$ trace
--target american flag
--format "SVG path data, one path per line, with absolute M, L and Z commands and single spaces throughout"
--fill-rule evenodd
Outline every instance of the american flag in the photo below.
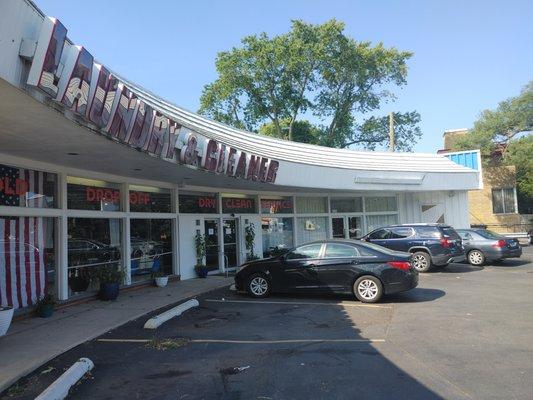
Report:
M 10 306 L 14 308 L 25 307 L 35 303 L 46 291 L 46 271 L 44 251 L 45 247 L 44 238 L 45 226 L 47 219 L 42 217 L 1 217 L 0 223 L 0 306 Z
M 3 182 L 3 190 L 0 190 L 0 206 L 42 207 L 48 207 L 47 200 L 43 192 L 44 180 L 44 172 L 15 168 L 0 164 L 0 178 Z M 28 190 L 24 194 L 11 193 L 16 191 L 17 180 L 27 186 Z M 5 187 L 9 185 L 10 191 Z
M 11 306 L 15 308 L 25 307 L 35 303 L 46 291 L 45 243 L 44 234 L 46 230 L 46 218 L 40 217 L 0 217 L 0 306 Z M 43 172 L 10 167 L 0 164 L 0 178 L 2 182 L 0 193 L 0 206 L 43 207 L 48 207 L 46 198 L 43 193 L 44 176 Z

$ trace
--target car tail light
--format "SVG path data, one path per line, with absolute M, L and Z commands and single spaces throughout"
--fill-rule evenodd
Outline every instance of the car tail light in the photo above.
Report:
M 505 240 L 501 239 L 496 242 L 496 243 L 491 246 L 497 248 L 502 248 L 506 246 L 506 244 Z
M 405 261 L 391 261 L 386 263 L 391 266 L 393 266 L 392 267 L 403 271 L 407 271 L 410 269 L 411 265 L 409 262 Z
M 451 245 L 451 243 L 449 239 L 447 238 L 444 238 L 440 239 L 440 242 L 441 246 L 445 248 L 449 248 Z

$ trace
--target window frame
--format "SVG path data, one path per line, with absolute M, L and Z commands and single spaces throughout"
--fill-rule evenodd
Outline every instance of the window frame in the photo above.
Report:
M 513 187 L 509 187 L 493 188 L 492 187 L 491 192 L 492 210 L 493 214 L 497 215 L 508 214 L 517 214 L 518 212 L 517 195 L 516 190 L 516 186 Z M 512 190 L 513 194 L 513 211 L 508 211 L 506 206 L 505 197 L 505 190 Z M 495 207 L 496 202 L 495 201 L 495 193 L 500 193 L 501 197 L 501 204 L 502 212 L 496 212 Z

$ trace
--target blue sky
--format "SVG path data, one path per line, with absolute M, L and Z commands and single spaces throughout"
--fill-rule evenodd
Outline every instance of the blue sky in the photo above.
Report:
M 442 147 L 442 134 L 445 129 L 470 127 L 482 109 L 496 107 L 499 101 L 517 94 L 533 76 L 533 2 L 525 0 L 491 1 L 406 1 L 302 0 L 224 1 L 204 0 L 186 1 L 156 0 L 146 1 L 92 0 L 86 6 L 72 0 L 35 0 L 37 5 L 48 15 L 59 18 L 67 28 L 69 37 L 76 43 L 85 46 L 97 59 L 128 78 L 181 106 L 196 112 L 203 86 L 217 78 L 214 63 L 217 52 L 238 46 L 243 36 L 264 31 L 271 35 L 287 32 L 291 19 L 301 19 L 307 22 L 320 23 L 332 18 L 345 22 L 347 34 L 358 40 L 365 40 L 415 52 L 409 63 L 408 85 L 396 92 L 398 100 L 381 108 L 383 112 L 416 110 L 421 113 L 423 137 L 415 146 L 416 151 L 433 152 Z

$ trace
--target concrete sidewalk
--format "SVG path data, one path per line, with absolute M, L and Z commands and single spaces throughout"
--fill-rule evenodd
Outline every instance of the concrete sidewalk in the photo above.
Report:
M 220 276 L 210 276 L 206 279 L 192 279 L 184 281 L 170 282 L 166 288 L 150 287 L 128 292 L 123 292 L 115 302 L 91 301 L 56 311 L 52 317 L 47 319 L 39 318 L 31 318 L 13 323 L 6 336 L 0 337 L 0 393 L 19 379 L 64 352 L 78 345 L 94 338 L 129 321 L 140 317 L 152 311 L 217 288 L 230 285 L 234 279 Z

